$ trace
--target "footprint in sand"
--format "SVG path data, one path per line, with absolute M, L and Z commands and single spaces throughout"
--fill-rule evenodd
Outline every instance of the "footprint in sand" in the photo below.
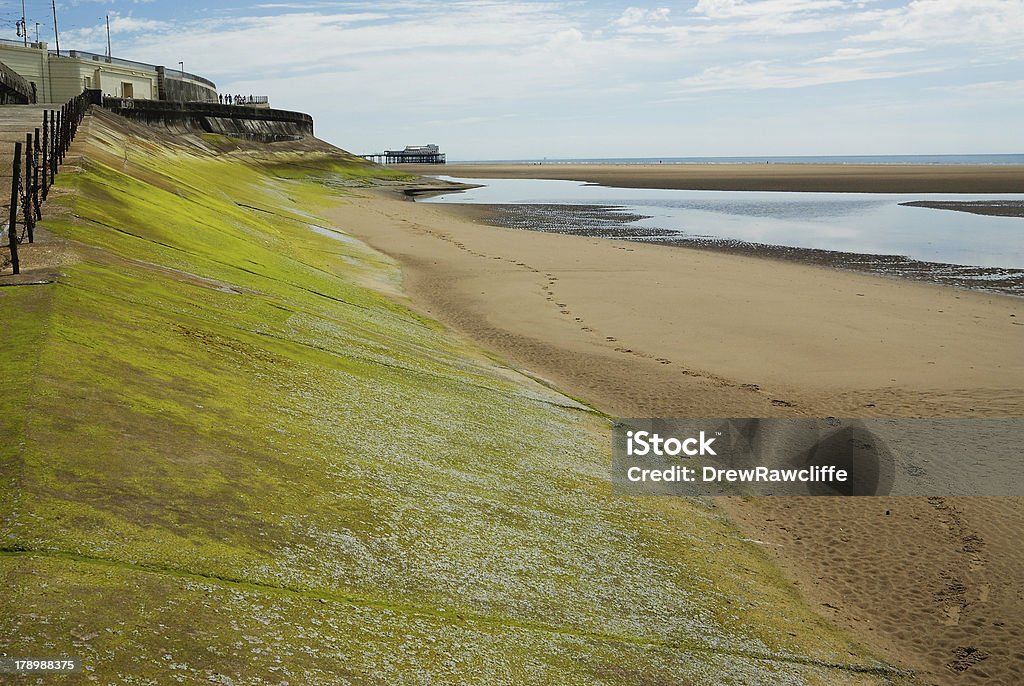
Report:
M 942 624 L 946 626 L 955 626 L 959 624 L 962 612 L 966 604 L 966 598 L 967 586 L 957 577 L 947 577 L 948 581 L 945 589 L 935 593 L 935 599 L 942 608 L 943 615 Z
M 953 660 L 946 665 L 947 668 L 956 673 L 960 673 L 966 671 L 976 664 L 990 657 L 990 653 L 973 646 L 958 646 L 953 652 Z
M 960 622 L 960 616 L 963 609 L 963 605 L 958 605 L 954 606 L 949 606 L 944 609 L 945 618 L 942 622 L 943 625 L 948 626 L 957 626 Z
M 608 336 L 606 338 L 607 341 L 614 341 L 618 340 L 614 337 Z

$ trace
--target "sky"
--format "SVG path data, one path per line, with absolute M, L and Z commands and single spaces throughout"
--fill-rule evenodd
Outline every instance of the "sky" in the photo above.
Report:
M 312 113 L 318 137 L 358 154 L 436 142 L 451 160 L 625 157 L 1024 153 L 1024 0 L 696 0 L 657 3 L 581 1 L 406 0 L 238 3 L 227 0 L 68 0 L 56 3 L 61 47 L 105 52 L 104 17 L 109 14 L 113 55 L 187 70 L 214 80 L 222 92 L 268 95 L 273 106 Z M 54 46 L 51 3 L 26 0 L 29 30 Z M 22 3 L 4 0 L 0 6 L 5 38 L 14 39 Z

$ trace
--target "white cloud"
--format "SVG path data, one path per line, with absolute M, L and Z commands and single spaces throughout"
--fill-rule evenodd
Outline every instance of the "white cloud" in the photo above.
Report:
M 662 7 L 651 9 L 632 7 L 628 7 L 623 12 L 621 16 L 612 23 L 623 28 L 629 28 L 642 25 L 662 23 L 668 20 L 671 12 L 670 8 Z
M 739 0 L 699 0 L 689 13 L 674 22 L 638 23 L 622 30 L 629 32 L 663 36 L 667 39 L 706 44 L 721 43 L 733 40 L 746 40 L 801 35 L 849 32 L 854 27 L 872 26 L 877 23 L 880 12 L 868 9 L 868 2 L 852 4 L 837 0 L 761 0 L 754 2 Z
M 736 90 L 790 89 L 859 81 L 896 78 L 934 71 L 934 67 L 902 70 L 870 69 L 864 67 L 798 66 L 779 65 L 766 61 L 753 61 L 744 64 L 729 66 L 713 66 L 696 75 L 678 80 L 675 85 L 677 92 L 684 93 Z
M 946 86 L 933 89 L 947 91 L 966 96 L 1003 100 L 1019 100 L 1024 99 L 1024 80 L 1002 80 L 998 81 L 989 81 L 972 83 L 954 86 Z
M 116 12 L 109 12 L 110 35 L 132 35 L 149 32 L 157 33 L 173 29 L 174 25 L 160 20 L 146 19 L 137 18 L 130 15 L 126 16 Z M 66 44 L 74 44 L 79 48 L 85 50 L 92 48 L 105 52 L 106 40 L 106 24 L 100 24 L 95 26 L 81 28 L 70 31 L 65 31 L 61 34 Z
M 840 0 L 760 0 L 756 1 L 736 0 L 699 0 L 691 12 L 695 14 L 714 19 L 750 18 L 755 17 L 780 17 L 786 15 L 814 13 L 829 9 L 843 8 L 846 4 Z
M 950 43 L 985 45 L 990 44 L 1014 44 L 1019 48 L 1024 45 L 1024 3 L 1019 0 L 914 0 L 905 6 L 886 12 L 874 29 L 851 38 L 856 41 Z
M 878 60 L 895 56 L 921 52 L 925 49 L 918 47 L 899 47 L 888 49 L 840 48 L 835 50 L 829 55 L 813 59 L 810 63 L 824 63 L 833 62 Z
M 136 18 L 132 16 L 123 16 L 117 13 L 110 12 L 110 30 L 111 34 L 123 34 L 148 31 L 161 31 L 170 28 L 169 24 L 162 21 Z

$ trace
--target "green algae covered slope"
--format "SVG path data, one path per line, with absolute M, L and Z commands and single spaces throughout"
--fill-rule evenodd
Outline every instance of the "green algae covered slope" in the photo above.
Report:
M 411 311 L 395 293 L 396 266 L 317 217 L 317 209 L 384 173 L 331 149 L 239 148 L 209 139 L 177 144 L 150 139 L 107 115 L 91 115 L 51 197 L 46 229 L 67 251 L 60 278 L 51 285 L 0 289 L 8 409 L 0 420 L 0 576 L 0 653 L 79 656 L 86 669 L 68 682 L 286 684 L 504 683 L 607 684 L 888 683 L 902 679 L 810 614 L 757 551 L 707 507 L 670 499 L 612 499 L 605 476 L 609 447 L 607 419 L 494 363 L 481 352 Z

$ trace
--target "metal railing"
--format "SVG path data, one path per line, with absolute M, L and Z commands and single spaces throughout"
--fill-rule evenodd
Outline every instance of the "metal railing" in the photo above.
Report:
M 63 52 L 58 56 L 63 59 L 77 59 L 116 65 L 152 72 L 156 72 L 156 65 L 136 61 L 123 58 L 111 57 L 92 52 L 72 49 Z M 51 57 L 57 57 L 56 51 L 50 50 L 49 53 Z
M 43 112 L 42 125 L 26 135 L 25 143 L 15 142 L 13 162 L 9 214 L 7 227 L 8 245 L 13 273 L 20 274 L 20 262 L 18 254 L 18 245 L 26 240 L 33 244 L 36 221 L 42 218 L 41 202 L 45 200 L 74 137 L 89 105 L 97 102 L 100 91 L 84 91 L 81 95 L 74 97 L 57 110 L 47 110 Z M 19 210 L 22 220 L 22 229 L 19 234 L 18 226 Z
M 221 104 L 248 105 L 254 105 L 269 104 L 269 96 L 265 95 L 228 95 L 221 96 L 222 100 Z

